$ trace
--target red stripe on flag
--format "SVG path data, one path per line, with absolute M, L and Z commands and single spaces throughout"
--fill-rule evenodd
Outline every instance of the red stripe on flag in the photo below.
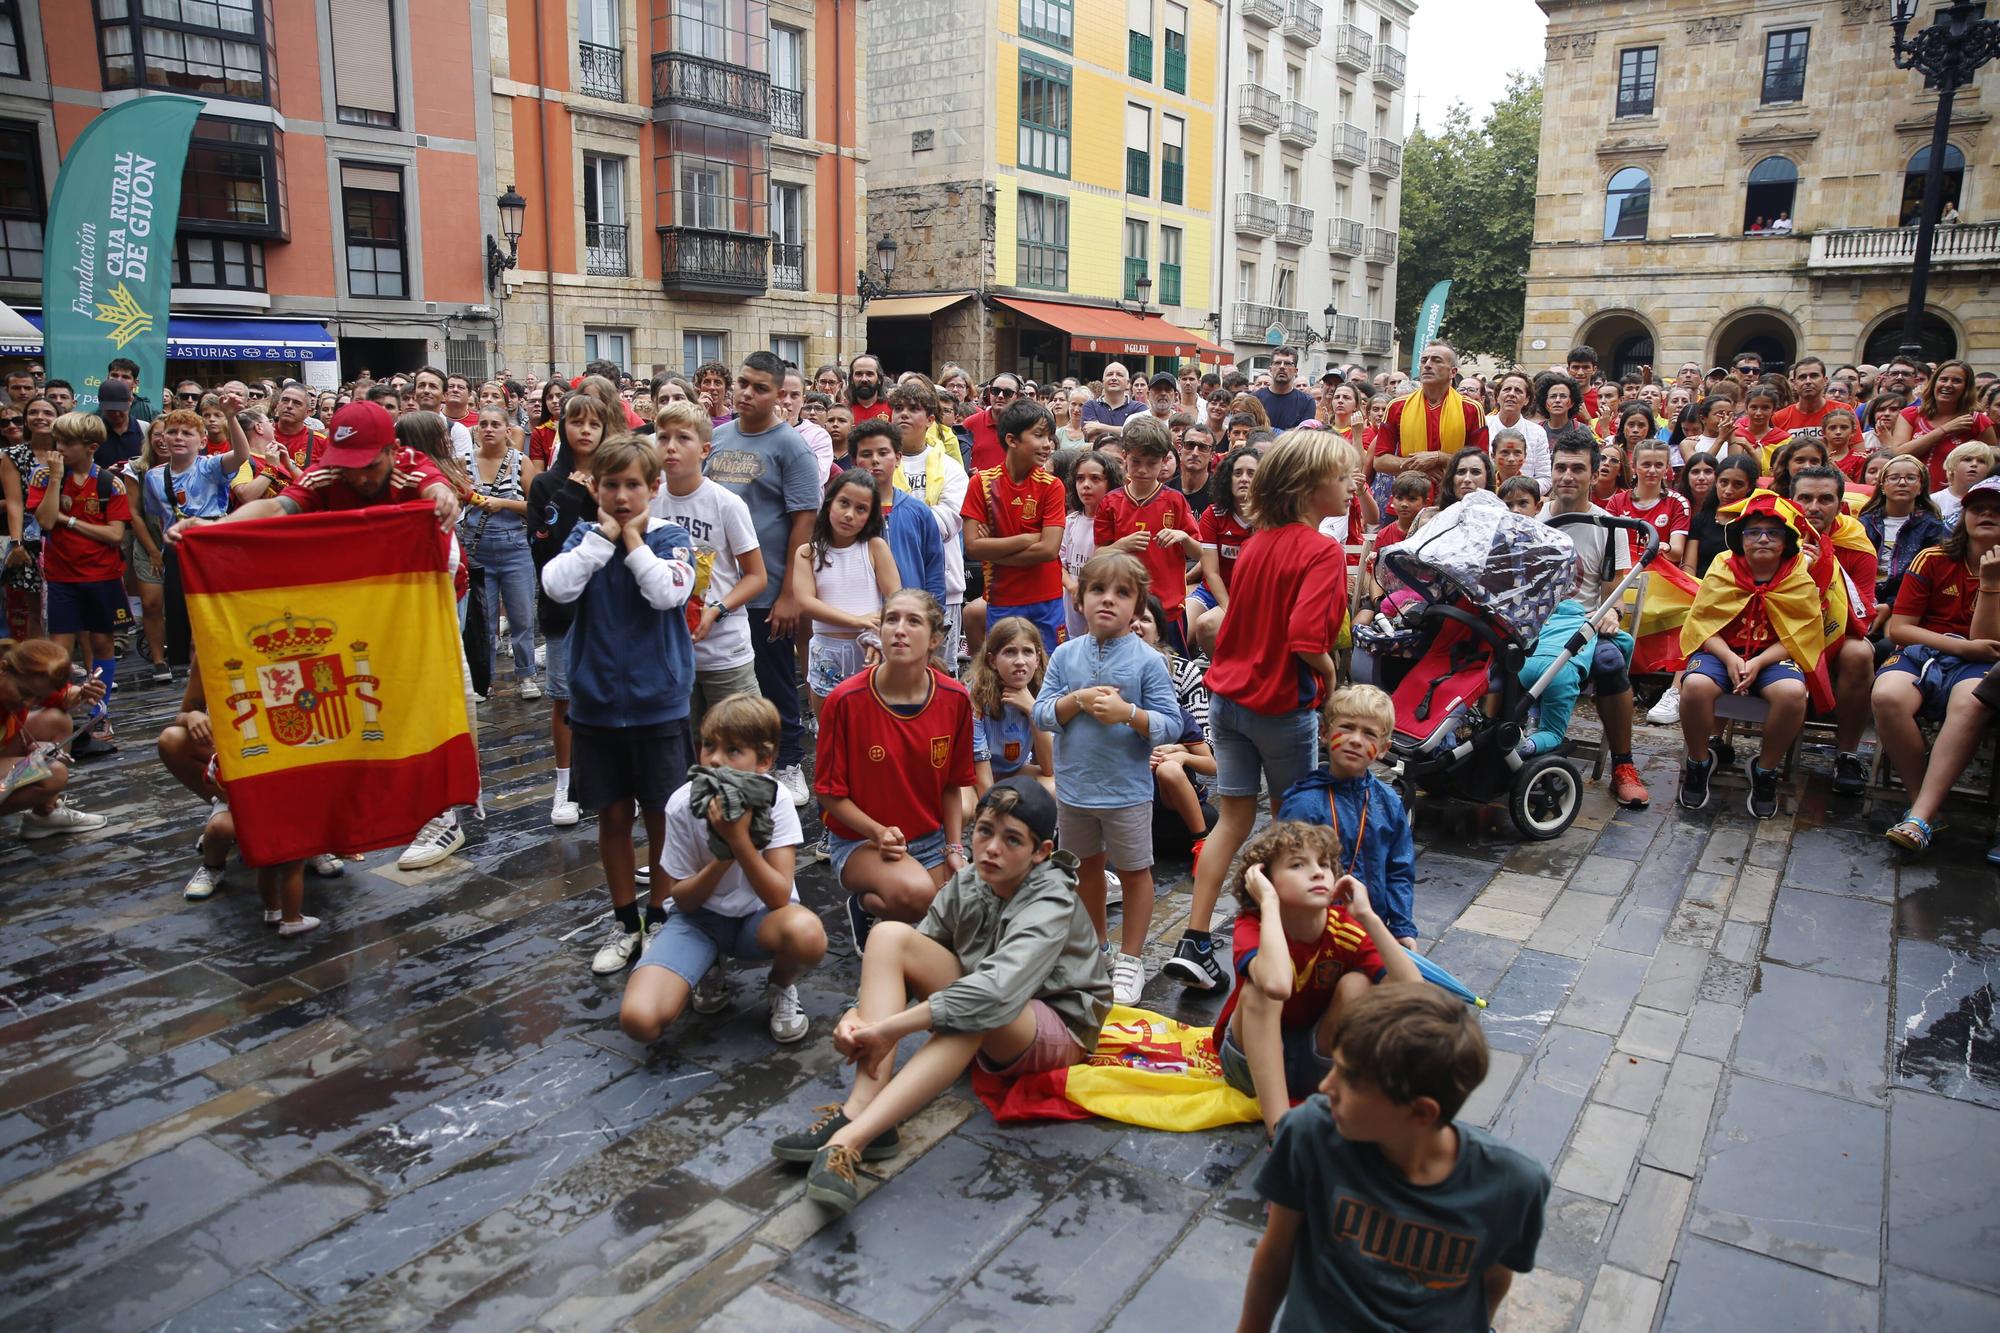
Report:
M 243 861 L 250 866 L 272 865 L 326 853 L 364 852 L 405 844 L 429 819 L 454 806 L 477 802 L 479 789 L 477 760 L 471 737 L 460 734 L 431 751 L 399 759 L 311 764 L 229 782 L 227 796 Z
M 197 527 L 188 533 L 178 546 L 184 589 L 190 595 L 223 594 L 333 582 L 352 582 L 415 573 L 447 571 L 449 535 L 438 528 L 433 507 L 426 501 L 345 511 L 279 516 Z

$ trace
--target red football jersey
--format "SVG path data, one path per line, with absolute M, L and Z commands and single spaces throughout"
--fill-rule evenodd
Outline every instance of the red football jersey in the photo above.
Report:
M 1253 712 L 1272 716 L 1319 704 L 1323 687 L 1320 677 L 1297 661 L 1295 654 L 1331 653 L 1346 609 L 1346 562 L 1342 546 L 1302 523 L 1256 532 L 1243 548 L 1230 582 L 1231 599 L 1219 635 L 1207 681 L 1210 688 Z
M 901 714 L 882 701 L 872 686 L 878 668 L 869 668 L 839 684 L 825 699 L 820 716 L 814 787 L 823 804 L 840 797 L 851 799 L 878 823 L 898 828 L 910 843 L 940 828 L 945 788 L 973 786 L 976 778 L 972 738 L 973 705 L 965 686 L 932 668 L 930 700 L 914 715 Z M 855 841 L 866 836 L 829 815 L 824 820 L 831 832 Z
M 1385 969 L 1379 953 L 1365 929 L 1338 905 L 1328 910 L 1324 932 L 1316 939 L 1301 942 L 1279 932 L 1288 948 L 1295 980 L 1293 993 L 1281 1008 L 1281 1028 L 1299 1028 L 1317 1023 L 1328 1007 L 1340 977 L 1357 969 L 1376 981 Z M 1261 943 L 1261 919 L 1244 911 L 1236 917 L 1232 932 L 1233 964 L 1237 980 L 1218 1017 L 1215 1032 L 1226 1032 L 1242 987 L 1248 983 L 1247 970 Z
M 65 526 L 60 521 L 44 533 L 42 556 L 44 575 L 50 583 L 83 583 L 122 579 L 125 567 L 120 546 L 106 544 Z M 108 484 L 100 484 L 101 471 L 94 463 L 85 474 L 66 470 L 62 482 L 61 513 L 84 523 L 100 525 L 115 521 L 131 522 L 130 502 L 121 484 L 107 474 Z M 49 473 L 38 467 L 30 482 L 24 501 L 30 514 L 46 496 Z
M 1252 531 L 1238 515 L 1222 513 L 1213 504 L 1202 514 L 1199 525 L 1199 534 L 1202 545 L 1216 553 L 1220 578 L 1225 588 L 1229 586 L 1232 573 L 1244 543 L 1248 541 Z
M 1155 534 L 1172 529 L 1198 537 L 1198 523 L 1184 495 L 1162 483 L 1142 502 L 1131 495 L 1129 487 L 1122 487 L 1108 494 L 1101 503 L 1094 523 L 1097 546 L 1100 551 L 1127 535 L 1144 530 Z M 1150 590 L 1169 614 L 1176 612 L 1185 601 L 1187 562 L 1181 546 L 1170 547 L 1156 540 L 1138 555 L 1148 572 L 1151 583 Z
M 1895 615 L 1916 617 L 1919 627 L 1936 633 L 1968 637 L 1978 588 L 1978 572 L 1963 561 L 1950 559 L 1940 546 L 1921 551 L 1911 563 L 1897 591 L 1891 612 Z
M 989 536 L 1039 535 L 1046 528 L 1062 529 L 1066 521 L 1066 494 L 1062 483 L 1051 473 L 1036 467 L 1022 483 L 1014 483 L 1004 465 L 982 469 L 972 475 L 960 510 L 963 518 L 984 524 Z M 1048 561 L 1032 566 L 988 564 L 987 600 L 993 607 L 1020 607 L 1063 597 L 1060 560 L 1052 556 Z

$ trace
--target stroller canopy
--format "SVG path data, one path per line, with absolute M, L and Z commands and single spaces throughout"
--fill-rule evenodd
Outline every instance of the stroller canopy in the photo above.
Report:
M 1410 538 L 1382 551 L 1381 562 L 1396 577 L 1432 603 L 1462 597 L 1523 645 L 1532 644 L 1552 611 L 1574 587 L 1577 560 L 1574 544 L 1568 535 L 1529 516 L 1514 513 L 1491 491 L 1478 490 L 1439 513 Z

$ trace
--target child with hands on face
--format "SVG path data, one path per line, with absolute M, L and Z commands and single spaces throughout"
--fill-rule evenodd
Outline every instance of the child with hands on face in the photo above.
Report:
M 1020 774 L 1036 778 L 1053 791 L 1052 740 L 1048 732 L 1036 730 L 1032 717 L 1035 697 L 1044 680 L 1048 661 L 1039 627 L 1026 617 L 1008 616 L 994 623 L 964 681 L 973 701 L 973 750 L 977 775 L 976 790 L 963 788 L 968 820 L 977 799 L 998 781 Z

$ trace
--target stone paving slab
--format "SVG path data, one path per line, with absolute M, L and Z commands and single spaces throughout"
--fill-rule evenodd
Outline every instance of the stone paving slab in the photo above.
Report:
M 492 801 L 460 856 L 410 875 L 379 853 L 308 889 L 322 931 L 287 942 L 262 932 L 247 872 L 204 905 L 179 898 L 198 810 L 163 781 L 142 743 L 80 767 L 77 799 L 118 819 L 118 835 L 37 843 L 34 879 L 0 886 L 0 1311 L 11 1329 L 599 1329 L 1166 1328 L 1230 1326 L 1262 1220 L 1255 1128 L 1171 1136 L 1098 1121 L 998 1126 L 962 1085 L 905 1125 L 906 1152 L 863 1173 L 864 1201 L 843 1221 L 804 1199 L 801 1173 L 768 1159 L 768 1140 L 839 1096 L 846 1078 L 823 1036 L 854 988 L 857 964 L 825 867 L 803 868 L 800 893 L 827 924 L 833 949 L 801 989 L 814 1037 L 790 1049 L 770 1044 L 751 968 L 725 1014 L 688 1020 L 649 1050 L 617 1031 L 618 980 L 587 975 L 605 907 L 592 826 L 546 827 L 546 715 L 501 688 L 481 736 Z M 1651 810 L 1627 812 L 1590 787 L 1577 826 L 1551 843 L 1521 843 L 1502 811 L 1422 801 L 1416 914 L 1428 952 L 1488 999 L 1489 1076 L 1462 1113 L 1550 1166 L 1554 1180 L 1538 1270 L 1519 1279 L 1497 1322 L 1501 1330 L 1769 1328 L 1946 1330 L 2000 1325 L 2000 1226 L 1990 1183 L 2000 1177 L 2000 1041 L 1994 1035 L 2000 906 L 1980 827 L 1953 829 L 1925 862 L 1903 861 L 1878 835 L 1898 809 L 1827 800 L 1820 767 L 1761 825 L 1730 804 L 1693 817 L 1672 806 L 1673 737 L 1642 728 L 1639 761 L 1656 794 Z M 1148 954 L 1155 966 L 1185 919 L 1188 866 L 1166 857 Z M 1144 1003 L 1200 1024 L 1217 1003 L 1155 979 Z M 172 708 L 163 691 L 120 699 L 125 735 L 142 736 Z

